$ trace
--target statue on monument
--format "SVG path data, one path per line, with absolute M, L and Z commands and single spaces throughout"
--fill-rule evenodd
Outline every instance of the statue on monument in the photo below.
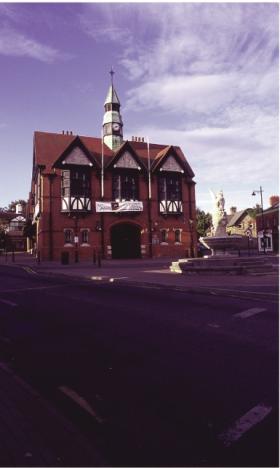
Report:
M 210 190 L 211 195 L 214 202 L 214 209 L 212 215 L 212 223 L 211 236 L 226 236 L 227 214 L 226 216 L 225 205 L 225 201 L 222 190 L 215 194 Z

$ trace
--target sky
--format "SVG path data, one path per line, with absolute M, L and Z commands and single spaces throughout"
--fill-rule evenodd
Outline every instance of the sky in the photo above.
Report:
M 263 189 L 264 208 L 269 207 L 269 197 L 278 193 L 278 37 L 278 3 L 216 3 L 0 3 L 0 65 L 1 75 L 0 98 L 0 206 L 7 206 L 12 199 L 27 199 L 30 188 L 34 130 L 56 132 L 69 129 L 75 134 L 100 137 L 105 99 L 110 82 L 110 67 L 115 69 L 114 83 L 121 102 L 121 112 L 124 124 L 124 139 L 131 139 L 132 135 L 148 137 L 150 142 L 180 146 L 195 174 L 197 206 L 206 211 L 212 211 L 211 191 L 223 190 L 227 213 L 232 205 L 241 210 L 261 202 L 258 193 L 256 197 L 251 196 L 253 190 Z

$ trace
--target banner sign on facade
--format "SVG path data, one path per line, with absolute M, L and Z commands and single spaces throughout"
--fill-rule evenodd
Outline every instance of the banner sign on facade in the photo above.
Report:
M 139 211 L 143 211 L 143 202 L 137 201 L 125 201 L 117 202 L 114 201 L 110 202 L 96 202 L 96 212 L 100 213 L 103 212 L 124 212 Z

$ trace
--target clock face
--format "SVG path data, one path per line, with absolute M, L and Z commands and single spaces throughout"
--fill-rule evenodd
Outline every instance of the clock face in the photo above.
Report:
M 120 125 L 118 123 L 114 123 L 112 127 L 114 129 L 112 130 L 118 131 L 120 129 Z

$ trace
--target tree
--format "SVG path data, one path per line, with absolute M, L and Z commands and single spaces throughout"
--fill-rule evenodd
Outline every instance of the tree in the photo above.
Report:
M 210 213 L 206 213 L 198 208 L 196 210 L 196 223 L 198 238 L 201 237 L 205 237 L 208 230 L 211 227 L 212 223 L 212 216 Z
M 11 239 L 8 234 L 3 227 L 0 227 L 0 251 L 7 250 L 7 251 L 12 249 L 12 243 Z
M 19 200 L 15 200 L 9 203 L 11 204 L 8 205 L 8 209 L 12 211 L 15 211 L 16 207 L 17 204 L 21 204 L 23 209 L 23 213 L 25 210 L 27 202 L 26 201 L 22 199 L 17 199 Z
M 260 213 L 261 213 L 261 208 L 259 204 L 256 204 L 256 206 L 252 208 L 247 209 L 247 212 L 249 216 L 253 219 L 255 219 L 257 214 Z

